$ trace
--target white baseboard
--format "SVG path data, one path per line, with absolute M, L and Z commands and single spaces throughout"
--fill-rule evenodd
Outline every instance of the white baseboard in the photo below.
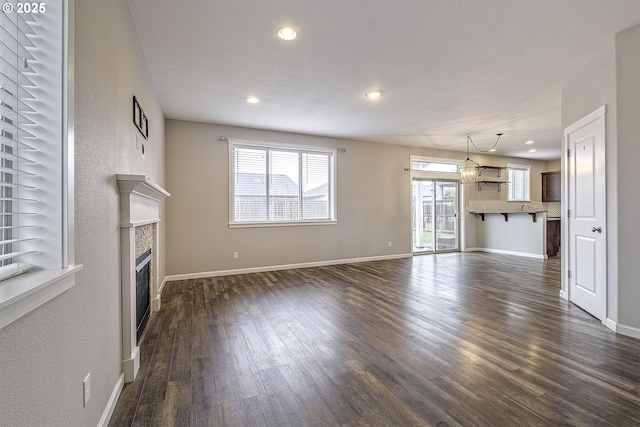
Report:
M 117 403 L 124 385 L 124 373 L 121 373 L 118 378 L 115 385 L 110 397 L 99 421 L 97 425 L 99 427 L 107 427 Z
M 125 382 L 129 383 L 134 381 L 140 367 L 140 347 L 136 346 L 133 350 L 130 358 L 122 361 L 122 369 L 124 374 L 124 378 Z
M 640 339 L 640 328 L 635 327 L 622 324 L 618 323 L 617 325 L 613 322 L 611 322 L 614 326 L 613 330 L 620 334 L 634 338 Z M 607 327 L 608 325 L 609 319 L 607 319 Z
M 615 322 L 609 318 L 605 318 L 607 319 L 603 322 L 607 328 L 612 329 L 610 330 L 615 331 L 617 330 L 617 326 L 616 322 Z
M 568 301 L 569 299 L 568 293 L 564 290 L 560 290 L 560 297 L 565 300 Z
M 409 258 L 413 255 L 407 252 L 403 254 L 399 254 L 378 256 L 344 259 L 303 263 L 281 265 L 257 267 L 227 270 L 212 271 L 206 272 L 171 275 L 166 277 L 165 281 L 172 281 L 224 276 L 252 273 L 293 269 L 306 268 L 322 266 L 346 264 L 385 260 L 405 258 Z
M 484 252 L 501 254 L 508 255 L 526 257 L 530 258 L 543 259 L 547 259 L 548 257 L 547 255 L 530 253 L 497 249 L 489 248 L 475 247 L 470 248 L 465 248 L 465 252 Z
M 152 311 L 156 312 L 160 311 L 161 305 L 161 300 L 163 289 L 167 282 L 167 277 L 165 277 L 162 282 L 158 291 L 158 293 L 152 301 Z

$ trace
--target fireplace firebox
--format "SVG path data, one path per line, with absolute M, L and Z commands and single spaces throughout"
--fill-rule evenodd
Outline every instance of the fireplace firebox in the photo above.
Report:
M 136 259 L 136 333 L 137 341 L 138 343 L 150 316 L 150 293 L 151 263 L 152 257 L 150 249 Z

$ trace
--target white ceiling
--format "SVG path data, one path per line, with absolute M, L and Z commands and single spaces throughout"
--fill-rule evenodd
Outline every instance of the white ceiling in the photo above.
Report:
M 546 160 L 560 157 L 561 126 L 560 107 L 561 84 L 598 48 L 617 33 L 640 22 L 640 0 L 187 0 L 129 0 L 164 115 L 169 118 L 462 151 L 466 149 L 467 131 L 481 150 L 493 144 L 497 132 L 504 132 L 496 154 Z M 282 25 L 294 26 L 300 36 L 286 43 L 275 36 Z M 364 98 L 366 90 L 380 87 L 385 96 L 375 101 Z M 245 99 L 253 94 L 262 100 L 257 104 L 248 104 Z M 534 140 L 537 153 L 528 153 L 527 140 Z

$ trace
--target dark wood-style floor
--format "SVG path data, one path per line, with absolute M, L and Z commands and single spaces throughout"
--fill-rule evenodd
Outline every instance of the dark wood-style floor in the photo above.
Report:
M 481 253 L 453 253 L 395 260 L 173 282 L 166 285 L 161 311 L 153 315 L 141 344 L 142 364 L 136 381 L 125 386 L 109 426 L 457 426 L 640 426 L 640 340 L 617 335 L 580 309 L 559 299 L 559 259 L 540 260 Z

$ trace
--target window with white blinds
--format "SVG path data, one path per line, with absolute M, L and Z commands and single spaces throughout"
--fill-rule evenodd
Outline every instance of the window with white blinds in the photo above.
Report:
M 34 3 L 5 0 L 0 18 L 0 276 L 0 329 L 8 325 L 74 286 L 76 274 L 83 266 L 74 264 L 73 127 L 74 84 L 68 65 L 73 63 L 73 0 L 62 0 Z
M 335 162 L 336 150 L 312 147 L 290 146 L 277 144 L 230 141 L 231 174 L 230 181 L 230 225 L 281 225 L 301 223 L 335 223 Z
M 510 201 L 530 201 L 530 166 L 526 165 L 518 165 L 508 164 L 507 167 L 509 176 L 508 183 L 509 190 L 508 199 Z
M 19 8 L 18 2 L 7 2 L 0 17 L 0 249 L 0 280 L 19 274 L 31 268 L 61 268 L 61 262 L 52 263 L 53 258 L 60 261 L 60 256 L 52 256 L 50 249 L 60 246 L 60 229 L 62 225 L 61 201 L 62 131 L 62 101 L 63 93 L 62 50 L 63 40 L 62 23 L 63 9 L 54 2 L 47 3 L 44 9 L 33 8 L 37 13 L 28 14 Z M 13 9 L 9 13 L 7 4 L 11 4 Z

